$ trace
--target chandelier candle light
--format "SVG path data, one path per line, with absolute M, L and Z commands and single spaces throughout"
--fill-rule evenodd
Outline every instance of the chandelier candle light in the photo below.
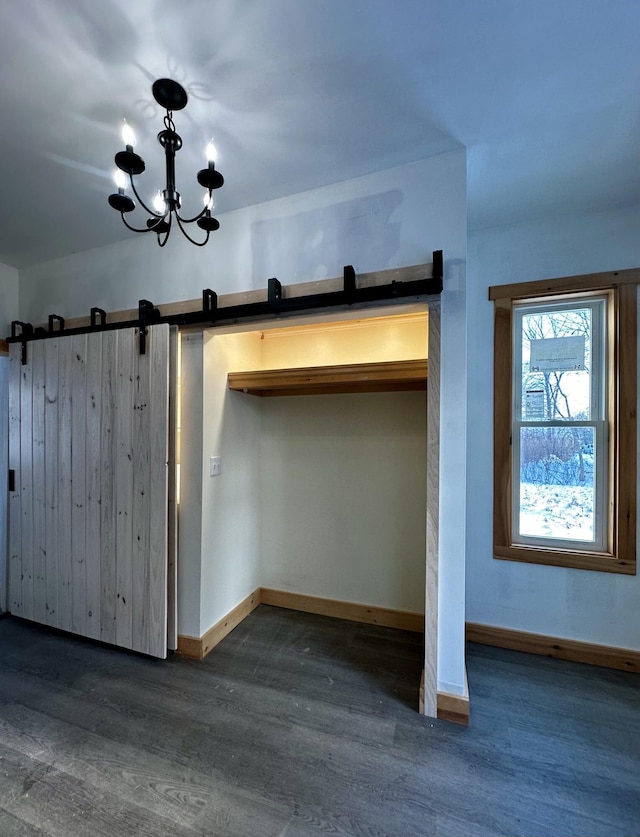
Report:
M 175 186 L 175 154 L 182 146 L 182 139 L 175 129 L 172 111 L 183 109 L 187 103 L 187 93 L 181 85 L 170 79 L 158 79 L 152 86 L 152 92 L 155 99 L 167 112 L 164 118 L 165 129 L 158 133 L 157 139 L 165 151 L 166 175 L 166 188 L 158 192 L 153 202 L 153 208 L 149 208 L 140 197 L 134 182 L 134 175 L 138 175 L 145 171 L 145 162 L 133 149 L 135 138 L 134 132 L 125 120 L 121 134 L 126 149 L 115 154 L 116 169 L 114 180 L 119 191 L 110 195 L 108 199 L 110 206 L 119 211 L 126 227 L 134 232 L 156 232 L 158 244 L 162 247 L 166 244 L 170 234 L 174 216 L 183 234 L 192 244 L 203 246 L 208 242 L 210 233 L 219 228 L 219 221 L 211 216 L 213 205 L 212 191 L 221 187 L 225 181 L 215 167 L 216 150 L 212 141 L 207 145 L 206 152 L 208 167 L 198 171 L 197 182 L 206 189 L 203 201 L 204 207 L 196 216 L 187 219 L 180 216 L 181 196 Z M 125 194 L 125 190 L 129 185 L 140 204 L 149 215 L 145 228 L 136 228 L 129 224 L 125 215 L 135 209 L 136 204 L 132 198 Z M 203 241 L 196 241 L 188 233 L 184 226 L 194 223 L 207 234 Z

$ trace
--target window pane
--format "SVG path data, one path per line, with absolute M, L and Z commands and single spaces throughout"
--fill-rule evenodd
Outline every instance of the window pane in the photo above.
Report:
M 592 307 L 579 308 L 532 312 L 522 315 L 522 400 L 521 419 L 525 421 L 554 420 L 589 420 L 595 418 L 591 413 L 591 353 Z
M 593 541 L 595 529 L 595 497 L 594 476 L 595 428 L 589 427 L 562 426 L 558 427 L 520 427 L 520 469 L 519 532 L 521 536 L 586 541 Z

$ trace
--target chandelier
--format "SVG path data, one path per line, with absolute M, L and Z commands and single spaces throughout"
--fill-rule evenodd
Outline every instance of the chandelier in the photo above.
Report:
M 210 215 L 213 207 L 213 190 L 221 187 L 225 181 L 215 167 L 216 150 L 212 140 L 206 147 L 208 166 L 197 173 L 197 181 L 205 190 L 202 209 L 195 217 L 185 218 L 180 214 L 181 198 L 175 183 L 175 156 L 182 146 L 182 139 L 175 129 L 172 112 L 185 108 L 188 99 L 187 94 L 181 84 L 167 78 L 154 81 L 152 92 L 157 103 L 167 111 L 164 117 L 164 129 L 158 133 L 157 138 L 165 153 L 166 184 L 164 189 L 158 191 L 153 202 L 153 208 L 149 208 L 141 198 L 136 188 L 134 177 L 145 171 L 145 162 L 133 149 L 135 142 L 135 135 L 130 125 L 124 120 L 122 137 L 126 149 L 115 154 L 116 173 L 114 178 L 118 191 L 110 195 L 108 199 L 110 206 L 120 213 L 125 226 L 136 233 L 156 232 L 159 246 L 164 247 L 169 237 L 174 219 L 185 237 L 194 245 L 203 246 L 208 242 L 210 233 L 219 228 L 219 221 Z M 139 203 L 147 213 L 146 227 L 136 228 L 128 222 L 126 215 L 135 209 L 136 203 L 125 191 L 129 186 Z M 198 241 L 191 237 L 185 226 L 194 223 L 207 234 L 204 240 Z

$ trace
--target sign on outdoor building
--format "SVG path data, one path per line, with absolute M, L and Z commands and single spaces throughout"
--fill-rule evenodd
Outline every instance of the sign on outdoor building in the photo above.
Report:
M 526 390 L 525 415 L 527 420 L 531 420 L 544 419 L 545 415 L 545 408 L 544 391 L 539 389 L 534 390 Z
M 530 372 L 553 372 L 580 371 L 585 369 L 585 335 L 562 337 L 543 339 L 531 339 L 530 344 Z

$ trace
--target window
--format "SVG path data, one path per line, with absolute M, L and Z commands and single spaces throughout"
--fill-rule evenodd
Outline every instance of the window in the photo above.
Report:
M 555 541 L 555 547 L 604 551 L 608 540 L 606 481 L 608 437 L 607 372 L 607 297 L 599 296 L 593 299 L 583 298 L 566 303 L 526 303 L 514 305 L 514 356 L 512 447 L 512 539 L 514 543 L 546 546 Z
M 494 554 L 495 558 L 635 574 L 636 543 L 636 395 L 637 387 L 636 324 L 637 316 L 636 283 L 640 271 L 624 271 L 626 282 L 605 286 L 603 275 L 490 288 L 496 314 L 494 369 Z

